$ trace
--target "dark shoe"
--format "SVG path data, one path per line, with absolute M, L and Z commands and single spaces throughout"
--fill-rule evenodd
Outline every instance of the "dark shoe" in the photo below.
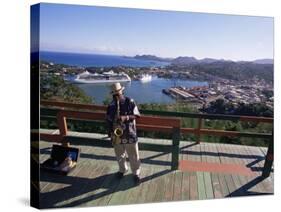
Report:
M 116 173 L 116 178 L 120 179 L 123 178 L 124 174 L 125 173 L 119 172 Z
M 138 175 L 134 175 L 134 181 L 136 185 L 139 185 L 141 183 L 141 179 Z

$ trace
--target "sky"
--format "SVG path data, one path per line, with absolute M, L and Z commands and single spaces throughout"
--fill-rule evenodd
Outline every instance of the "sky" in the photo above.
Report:
M 201 13 L 131 9 L 106 7 L 84 6 L 61 4 L 49 4 L 43 3 L 40 8 L 40 49 L 44 51 L 50 51 L 84 53 L 119 55 L 133 56 L 137 54 L 150 54 L 162 57 L 195 56 L 197 59 L 208 58 L 238 60 L 252 60 L 264 58 L 273 58 L 274 44 L 274 19 L 270 17 L 263 17 L 213 14 Z

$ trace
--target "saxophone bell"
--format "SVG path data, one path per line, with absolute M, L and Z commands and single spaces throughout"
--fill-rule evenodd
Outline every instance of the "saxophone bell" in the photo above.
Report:
M 123 129 L 120 127 L 116 127 L 114 131 L 114 135 L 118 137 L 121 137 L 123 134 Z

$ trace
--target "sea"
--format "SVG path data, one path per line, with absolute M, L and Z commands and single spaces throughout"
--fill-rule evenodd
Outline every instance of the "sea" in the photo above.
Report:
M 165 66 L 171 64 L 168 62 L 156 61 L 150 60 L 146 60 L 136 59 L 132 57 L 131 57 L 112 55 L 91 54 L 71 53 L 53 52 L 41 51 L 40 54 L 40 59 L 58 64 L 65 64 L 74 66 L 87 67 L 109 67 L 118 66 L 141 67 L 150 67 Z
M 143 67 L 162 67 L 170 64 L 169 63 L 156 61 L 136 59 L 122 56 L 108 55 L 86 54 L 69 53 L 53 52 L 40 52 L 40 60 L 56 63 L 54 64 L 63 64 L 76 66 L 83 67 L 111 67 L 118 66 Z M 172 79 L 160 78 L 156 76 L 153 76 L 151 81 L 147 82 L 142 82 L 138 80 L 132 80 L 131 82 L 121 83 L 125 88 L 124 92 L 125 96 L 128 96 L 132 98 L 138 103 L 161 103 L 167 104 L 174 103 L 176 100 L 162 92 L 163 89 L 167 89 L 174 86 L 181 86 L 185 87 L 202 86 L 208 85 L 208 83 L 199 81 L 177 79 L 175 78 Z M 74 84 L 82 89 L 85 93 L 93 98 L 93 102 L 99 104 L 103 104 L 104 101 L 111 98 L 110 93 L 110 84 Z

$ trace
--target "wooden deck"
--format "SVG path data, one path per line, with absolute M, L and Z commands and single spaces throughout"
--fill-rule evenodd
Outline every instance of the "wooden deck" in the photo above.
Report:
M 142 164 L 141 175 L 143 183 L 135 187 L 130 170 L 121 181 L 115 180 L 114 173 L 119 170 L 115 158 L 113 148 L 108 148 L 91 146 L 90 143 L 77 146 L 81 149 L 80 157 L 77 168 L 67 176 L 61 176 L 43 172 L 40 173 L 40 208 L 46 208 L 61 207 L 118 205 L 144 203 L 206 199 L 254 195 L 273 194 L 274 190 L 273 185 L 274 178 L 273 173 L 266 179 L 260 178 L 267 148 L 245 146 L 224 144 L 215 144 L 205 143 L 197 144 L 193 142 L 180 142 L 180 170 L 175 171 L 171 171 L 171 154 L 148 151 L 140 151 L 140 155 Z M 52 143 L 43 141 L 40 141 L 40 162 L 46 160 L 50 155 Z M 79 133 L 70 132 L 73 135 L 91 137 L 99 139 L 103 139 L 104 135 L 99 134 Z M 172 142 L 168 140 L 140 138 L 140 142 L 166 143 Z M 44 132 L 55 133 L 48 130 L 44 130 Z M 189 164 L 195 164 L 193 167 Z

